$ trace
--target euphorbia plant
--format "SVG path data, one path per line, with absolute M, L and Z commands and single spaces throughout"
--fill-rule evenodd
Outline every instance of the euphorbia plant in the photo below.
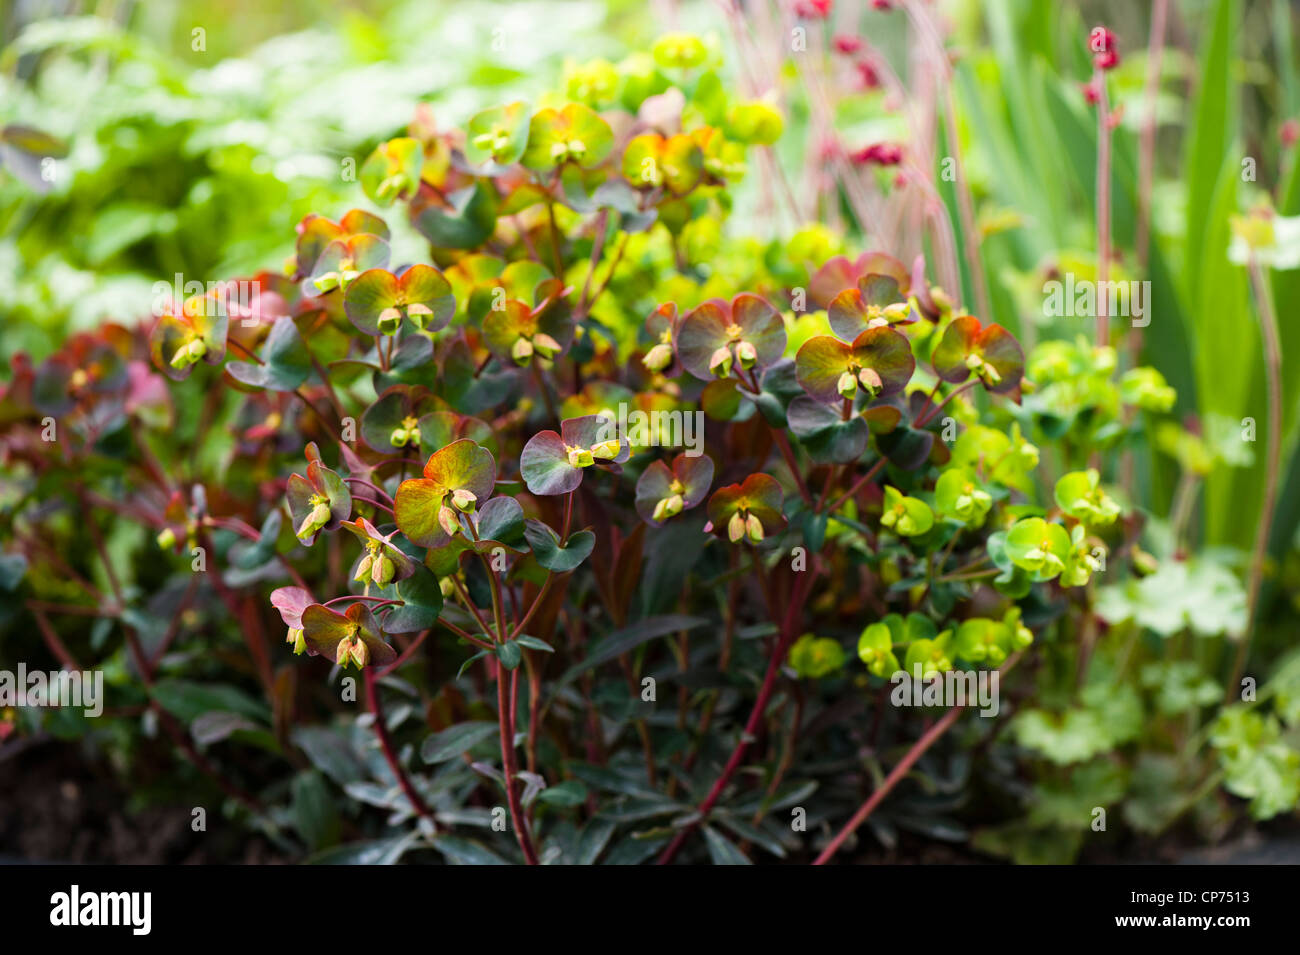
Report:
M 1041 349 L 1028 361 L 1008 329 L 965 310 L 933 282 L 924 256 L 904 263 L 884 249 L 797 263 L 790 249 L 819 247 L 813 235 L 768 248 L 773 265 L 736 278 L 691 249 L 726 212 L 750 147 L 770 145 L 782 122 L 770 102 L 728 97 L 699 42 L 661 42 L 651 72 L 572 77 L 576 101 L 494 107 L 471 118 L 464 133 L 413 123 L 408 135 L 380 145 L 362 168 L 361 185 L 387 218 L 403 214 L 428 242 L 428 262 L 392 262 L 389 224 L 370 211 L 303 219 L 287 275 L 260 274 L 248 325 L 185 302 L 138 335 L 113 330 L 72 344 L 14 392 L 27 415 L 55 406 L 75 436 L 69 455 L 96 461 L 111 423 L 124 418 L 133 450 L 129 514 L 160 531 L 159 544 L 208 553 L 214 603 L 236 620 L 273 711 L 269 752 L 314 765 L 351 797 L 387 811 L 363 830 L 396 853 L 429 848 L 451 861 L 644 861 L 812 853 L 777 811 L 812 804 L 818 820 L 839 829 L 822 861 L 874 810 L 841 766 L 861 774 L 897 744 L 903 773 L 957 718 L 922 728 L 922 715 L 883 707 L 899 670 L 933 683 L 955 669 L 1010 669 L 1043 630 L 1092 613 L 1092 581 L 1111 552 L 1134 557 L 1128 513 L 1076 449 L 1115 439 L 1121 416 L 1169 410 L 1168 388 L 1153 369 L 1129 369 L 1113 390 L 1104 352 Z M 168 402 L 144 356 L 202 407 L 237 422 L 231 455 L 250 464 L 240 486 L 153 461 L 150 409 Z M 1061 422 L 1075 440 L 1058 481 L 1040 480 L 1037 445 Z M 362 671 L 380 766 L 357 740 L 347 694 L 354 672 Z M 669 417 L 657 441 L 620 432 L 618 405 Z M 114 582 L 113 614 L 134 641 L 131 591 Z M 685 415 L 706 422 L 699 448 L 686 442 Z M 175 633 L 138 670 L 150 683 Z M 795 754 L 814 742 L 836 759 L 800 761 Z M 268 646 L 259 610 L 286 633 Z M 80 488 L 72 499 L 81 514 L 100 502 Z M 240 797 L 269 827 L 276 816 Z

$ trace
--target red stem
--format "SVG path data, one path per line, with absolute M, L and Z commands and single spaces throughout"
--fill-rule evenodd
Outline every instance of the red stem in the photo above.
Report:
M 374 718 L 373 723 L 376 735 L 387 762 L 412 807 L 420 816 L 428 819 L 438 828 L 432 811 L 417 792 L 397 757 L 386 724 L 377 684 L 377 678 L 373 667 L 365 667 L 364 672 L 367 695 L 370 710 Z
M 814 861 L 813 865 L 825 865 L 849 836 L 866 820 L 885 797 L 906 775 L 910 769 L 929 747 L 953 725 L 965 707 L 954 705 L 916 741 L 879 787 L 863 804 Z M 1020 657 L 1018 653 L 1009 659 L 999 672 L 1006 673 L 1014 666 Z
M 770 658 L 764 680 L 745 727 L 726 765 L 706 797 L 698 806 L 694 820 L 681 829 L 659 858 L 658 865 L 665 865 L 671 862 L 689 837 L 716 804 L 727 784 L 739 768 L 759 726 L 775 686 L 777 677 L 796 628 L 794 624 L 798 620 L 805 599 L 817 574 L 817 570 L 809 570 L 802 579 L 803 587 L 797 585 L 786 614 L 780 638 Z
M 496 671 L 499 731 L 508 806 L 514 830 L 527 865 L 538 865 L 539 861 L 531 840 L 521 808 L 515 786 L 517 772 L 511 726 L 513 720 L 510 715 L 505 673 L 505 669 L 497 660 Z
M 895 767 L 881 785 L 867 800 L 814 861 L 813 865 L 824 865 L 834 854 L 848 837 L 865 821 L 884 798 L 908 772 L 912 766 L 936 740 L 946 732 L 961 714 L 961 708 L 954 706 L 922 736 Z

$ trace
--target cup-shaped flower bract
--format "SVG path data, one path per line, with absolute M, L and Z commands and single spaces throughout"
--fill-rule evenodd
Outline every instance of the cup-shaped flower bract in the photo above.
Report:
M 364 162 L 360 171 L 360 183 L 366 195 L 380 205 L 387 206 L 399 198 L 412 196 L 418 189 L 421 178 L 424 157 L 422 143 L 411 137 L 399 137 L 379 144 Z
M 364 442 L 376 451 L 397 454 L 406 448 L 420 448 L 423 438 L 419 423 L 422 418 L 444 405 L 439 399 L 422 386 L 394 385 L 386 390 L 362 415 L 359 431 Z
M 307 461 L 306 477 L 296 474 L 290 475 L 286 488 L 286 496 L 296 536 L 304 544 L 310 547 L 321 530 L 332 530 L 351 515 L 352 497 L 346 483 L 337 473 L 323 465 L 315 443 L 309 443 L 305 450 Z
M 306 648 L 302 619 L 302 615 L 306 608 L 316 602 L 308 590 L 298 586 L 279 587 L 270 594 L 270 602 L 279 612 L 286 627 L 286 642 L 294 645 L 294 654 L 302 654 Z
M 824 403 L 835 403 L 844 399 L 853 400 L 861 392 L 868 400 L 900 393 L 910 380 L 916 366 L 909 341 L 898 331 L 884 325 L 863 330 L 849 345 L 831 336 L 814 336 L 800 348 L 795 360 L 796 377 L 800 386 L 813 398 Z
M 950 467 L 941 474 L 935 486 L 935 507 L 942 516 L 957 520 L 970 527 L 980 527 L 993 504 L 992 495 L 981 487 L 979 483 L 967 469 L 960 467 Z
M 396 529 L 387 535 L 382 534 L 364 517 L 354 521 L 345 521 L 340 526 L 352 533 L 362 542 L 364 549 L 352 579 L 361 582 L 370 582 L 379 587 L 385 587 L 395 580 L 403 580 L 415 572 L 415 562 L 392 542 Z
M 465 149 L 467 160 L 476 165 L 493 164 L 504 167 L 519 161 L 527 145 L 530 117 L 527 105 L 521 100 L 504 105 L 487 109 L 474 115 L 467 124 Z
M 633 138 L 625 148 L 622 159 L 623 176 L 636 187 L 646 189 L 664 188 L 671 193 L 679 196 L 691 191 L 701 180 L 704 169 L 704 154 L 693 136 L 681 133 L 666 137 L 656 133 L 647 133 Z
M 388 227 L 380 217 L 362 209 L 351 209 L 337 223 L 323 216 L 309 214 L 297 225 L 297 231 L 295 280 L 312 275 L 326 248 L 336 240 L 344 240 L 361 235 L 370 235 L 386 242 L 390 234 Z
M 804 634 L 791 646 L 788 657 L 790 665 L 800 677 L 814 679 L 832 675 L 841 669 L 846 659 L 846 655 L 843 648 L 837 640 L 826 637 L 817 637 L 812 634 Z
M 150 334 L 149 340 L 151 357 L 156 367 L 172 380 L 179 381 L 188 377 L 196 363 L 201 360 L 209 364 L 219 364 L 225 356 L 229 323 L 229 313 L 220 301 L 207 296 L 197 296 L 161 315 Z
M 866 329 L 899 324 L 910 324 L 916 320 L 896 278 L 872 273 L 860 279 L 857 287 L 843 290 L 832 300 L 827 310 L 828 321 L 835 334 L 845 341 L 853 341 Z
M 960 622 L 955 635 L 955 650 L 958 656 L 973 663 L 984 663 L 995 667 L 1001 665 L 1014 648 L 1011 628 L 1004 621 L 975 617 Z
M 728 485 L 717 490 L 709 500 L 707 510 L 709 521 L 706 530 L 725 537 L 734 543 L 747 539 L 756 544 L 785 528 L 786 520 L 783 514 L 784 494 L 780 484 L 768 474 L 756 473 L 748 476 L 742 483 Z
M 385 666 L 397 659 L 396 651 L 383 640 L 381 628 L 374 616 L 364 603 L 358 602 L 349 606 L 343 615 L 321 605 L 315 603 L 304 610 L 301 617 L 305 644 L 316 654 L 324 657 L 344 668 L 354 664 L 359 670 L 367 665 Z
M 921 679 L 926 680 L 953 668 L 951 645 L 953 635 L 949 629 L 931 638 L 913 639 L 908 646 L 903 665 L 904 670 L 914 678 L 919 671 Z M 929 629 L 934 629 L 932 622 Z
M 677 354 L 685 369 L 701 380 L 730 377 L 734 369 L 756 376 L 783 356 L 786 343 L 786 331 L 780 313 L 762 297 L 742 292 L 727 303 L 721 300 L 709 300 L 683 317 L 677 332 Z
M 485 343 L 498 358 L 519 366 L 527 366 L 536 358 L 551 360 L 566 351 L 574 338 L 575 328 L 570 308 L 564 297 L 567 291 L 558 279 L 547 279 L 538 285 L 535 292 L 537 305 L 530 307 L 526 302 L 512 298 L 502 300 L 500 306 L 489 310 L 483 321 L 482 329 Z
M 579 103 L 568 103 L 560 109 L 546 108 L 535 113 L 530 120 L 527 144 L 520 160 L 526 168 L 541 171 L 549 171 L 568 162 L 584 168 L 591 168 L 603 162 L 613 148 L 614 136 L 609 124 L 590 108 Z
M 569 493 L 580 486 L 585 468 L 618 464 L 627 460 L 630 452 L 627 442 L 609 418 L 598 415 L 587 415 L 563 420 L 560 433 L 549 430 L 536 433 L 523 448 L 520 460 L 521 475 L 530 493 L 537 495 L 555 495 Z
M 900 669 L 899 661 L 893 650 L 895 642 L 895 628 L 891 627 L 888 619 L 870 624 L 862 632 L 859 639 L 857 649 L 859 657 L 874 676 L 888 678 Z M 889 616 L 900 619 L 898 629 L 901 633 L 901 619 L 896 613 Z
M 1061 586 L 1076 587 L 1086 586 L 1092 574 L 1102 569 L 1102 561 L 1094 552 L 1083 524 L 1075 524 L 1070 533 L 1070 551 L 1060 578 Z
M 387 242 L 376 235 L 364 233 L 343 239 L 335 239 L 325 247 L 312 270 L 310 277 L 302 283 L 304 293 L 310 296 L 321 296 L 340 288 L 345 288 L 367 270 L 385 268 L 389 260 L 389 247 Z
M 675 338 L 679 322 L 677 306 L 673 303 L 666 303 L 655 308 L 646 318 L 645 327 L 652 343 L 641 360 L 644 366 L 649 372 L 662 374 L 670 378 L 680 374 L 681 367 L 677 357 L 675 346 Z
M 893 486 L 885 486 L 884 497 L 881 525 L 901 536 L 908 537 L 923 535 L 932 529 L 934 521 L 932 509 L 923 501 L 917 498 L 904 495 Z
M 1039 516 L 1018 520 L 1006 534 L 1006 553 L 1012 563 L 1031 573 L 1034 579 L 1040 581 L 1052 579 L 1063 571 L 1071 554 L 1072 546 L 1070 536 L 1062 525 L 1048 522 Z
M 1017 393 L 1024 375 L 1025 360 L 1020 344 L 1006 329 L 996 323 L 984 327 L 975 316 L 961 315 L 953 319 L 943 333 L 932 354 L 931 361 L 937 376 L 951 383 L 959 383 L 967 380 L 973 372 L 990 392 L 1001 394 Z
M 496 467 L 492 454 L 472 441 L 465 439 L 454 442 L 431 456 L 424 466 L 423 477 L 406 480 L 398 488 L 394 501 L 394 515 L 398 527 L 413 544 L 426 547 L 440 547 L 461 530 L 459 514 L 471 512 L 489 499 L 495 489 Z
M 404 320 L 408 320 L 420 331 L 435 332 L 445 327 L 455 313 L 455 301 L 450 284 L 438 269 L 418 263 L 405 271 L 399 277 L 383 268 L 368 269 L 349 284 L 344 297 L 344 309 L 353 325 L 366 335 L 391 335 L 397 332 Z
M 679 453 L 670 465 L 660 460 L 652 462 L 637 481 L 635 504 L 637 512 L 642 519 L 653 525 L 660 525 L 675 516 L 698 505 L 705 499 L 711 486 L 714 472 L 713 461 L 707 456 L 692 457 Z
M 1113 523 L 1120 513 L 1120 506 L 1100 487 L 1100 476 L 1097 470 L 1091 468 L 1084 471 L 1069 472 L 1058 479 L 1054 491 L 1054 497 L 1057 504 L 1065 514 L 1087 524 L 1102 525 Z

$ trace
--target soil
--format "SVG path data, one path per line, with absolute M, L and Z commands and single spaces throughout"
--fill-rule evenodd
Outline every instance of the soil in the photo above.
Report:
M 266 841 L 237 826 L 226 827 L 216 810 L 208 811 L 207 832 L 191 830 L 192 806 L 153 804 L 134 809 L 131 790 L 120 781 L 108 763 L 87 758 L 79 744 L 48 741 L 0 757 L 0 863 L 183 864 L 240 863 L 251 864 L 285 862 Z

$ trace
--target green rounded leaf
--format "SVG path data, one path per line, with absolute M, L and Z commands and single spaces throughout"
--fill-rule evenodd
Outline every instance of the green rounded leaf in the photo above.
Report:
M 566 573 L 575 569 L 592 553 L 596 542 L 595 533 L 585 530 L 571 534 L 568 540 L 562 543 L 557 533 L 542 521 L 529 519 L 525 522 L 524 534 L 536 560 L 543 568 L 556 573 Z

